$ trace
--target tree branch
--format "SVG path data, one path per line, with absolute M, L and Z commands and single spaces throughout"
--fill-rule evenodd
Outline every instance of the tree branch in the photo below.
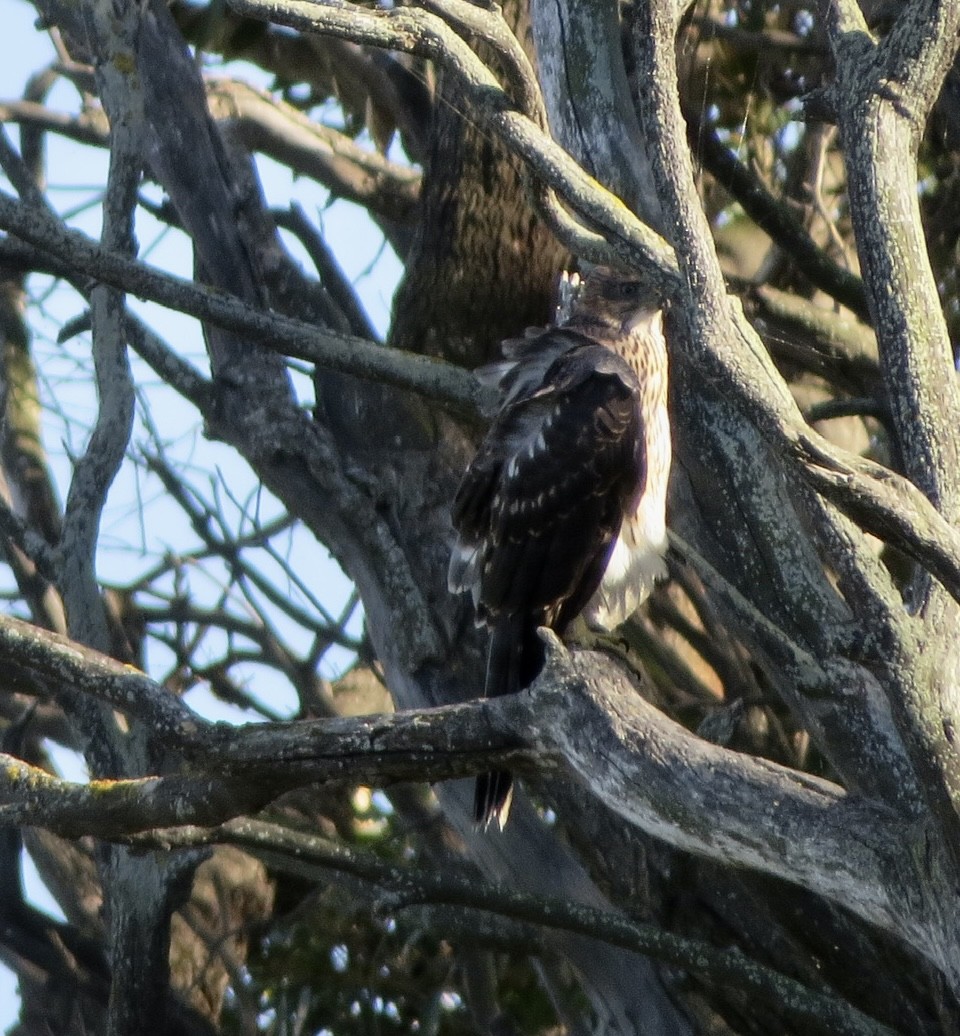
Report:
M 91 293 L 91 324 L 93 335 L 93 357 L 99 407 L 96 422 L 83 456 L 75 464 L 64 510 L 63 530 L 58 548 L 60 589 L 64 599 L 71 635 L 84 643 L 106 651 L 110 641 L 96 577 L 95 556 L 101 517 L 107 494 L 123 459 L 133 427 L 135 393 L 126 348 L 124 296 L 107 285 L 96 285 Z M 113 101 L 112 141 L 101 245 L 107 251 L 132 254 L 134 250 L 133 221 L 141 172 L 143 146 L 142 122 L 133 111 L 116 109 L 121 100 L 131 107 L 137 104 L 137 94 L 118 86 L 104 91 Z
M 621 669 L 601 656 L 585 653 L 567 654 L 554 639 L 548 656 L 547 671 L 541 679 L 565 710 L 561 724 L 556 718 L 555 736 L 564 758 L 585 784 L 615 812 L 671 844 L 728 864 L 757 867 L 837 900 L 884 927 L 889 927 L 900 908 L 885 889 L 884 860 L 889 854 L 889 813 L 846 795 L 836 786 L 779 765 L 719 748 L 692 735 L 644 701 Z
M 29 127 L 55 133 L 65 138 L 81 144 L 105 147 L 109 141 L 109 127 L 105 113 L 100 108 L 91 108 L 78 115 L 55 111 L 36 101 L 19 100 L 0 103 L 0 122 L 18 124 L 23 128 Z
M 547 118 L 537 73 L 523 48 L 504 18 L 500 8 L 484 9 L 464 0 L 423 0 L 423 7 L 445 21 L 463 37 L 481 39 L 496 52 L 514 102 L 521 112 L 542 128 L 546 128 Z
M 180 700 L 139 671 L 81 644 L 9 616 L 0 616 L 0 656 L 9 672 L 14 673 L 33 693 L 43 697 L 58 693 L 61 688 L 72 688 L 142 721 L 161 743 L 171 738 L 172 743 L 189 742 L 197 729 L 198 719 Z
M 746 213 L 798 267 L 811 284 L 827 293 L 862 319 L 870 319 L 863 284 L 859 277 L 841 267 L 823 252 L 790 209 L 773 197 L 755 174 L 739 162 L 733 152 L 721 142 L 714 127 L 706 125 L 699 117 L 687 113 L 688 139 L 697 146 L 699 155 L 719 185 L 738 201 Z
M 317 329 L 277 314 L 265 314 L 223 294 L 150 269 L 144 265 L 102 251 L 77 231 L 51 225 L 9 197 L 0 194 L 0 226 L 86 273 L 135 294 L 243 334 L 299 358 L 310 360 L 333 369 L 407 388 L 466 413 L 475 414 L 481 409 L 481 389 L 460 369 L 442 361 L 384 349 L 364 340 Z M 857 520 L 864 520 L 863 498 L 874 499 L 879 517 L 870 527 L 874 532 L 882 525 L 893 543 L 919 559 L 957 597 L 960 593 L 951 557 L 955 557 L 952 529 L 928 505 L 922 505 L 923 522 L 935 547 L 898 519 L 896 505 L 889 494 L 880 494 L 853 478 L 833 487 L 832 499 Z M 752 396 L 752 414 L 771 441 L 789 453 L 797 437 L 781 413 L 777 414 L 770 398 Z M 841 465 L 849 467 L 839 456 L 840 452 L 821 438 L 817 447 Z M 884 477 L 896 491 L 909 492 L 908 484 L 892 473 Z M 791 400 L 788 406 L 797 428 L 806 428 Z M 740 393 L 750 381 L 737 380 Z M 744 355 L 735 364 L 742 368 Z
M 953 362 L 952 348 L 927 250 L 917 192 L 917 152 L 926 118 L 958 49 L 960 7 L 940 0 L 923 0 L 904 9 L 884 43 L 874 44 L 856 4 L 838 0 L 827 6 L 825 20 L 835 57 L 836 79 L 830 92 L 844 146 L 852 222 L 878 339 L 880 361 L 904 466 L 910 479 L 944 517 L 954 521 L 960 511 L 960 391 Z M 913 580 L 909 596 L 911 610 L 921 621 L 917 630 L 901 619 L 886 632 L 890 645 L 882 662 L 892 709 L 921 781 L 929 811 L 935 816 L 955 874 L 960 874 L 960 757 L 952 732 L 960 722 L 953 678 L 938 675 L 956 672 L 960 649 L 952 633 L 960 617 L 956 595 L 951 599 L 922 571 Z M 919 682 L 911 671 L 918 666 L 936 675 Z
M 894 895 L 889 875 L 909 869 L 904 828 L 883 810 L 845 794 L 838 787 L 766 761 L 741 755 L 697 739 L 644 702 L 618 665 L 591 652 L 570 657 L 554 642 L 548 667 L 533 694 L 385 716 L 230 727 L 202 722 L 144 675 L 33 629 L 23 638 L 24 624 L 0 622 L 2 657 L 19 670 L 29 659 L 32 668 L 142 719 L 155 718 L 163 724 L 164 746 L 189 758 L 193 776 L 159 777 L 79 789 L 58 785 L 69 797 L 17 798 L 17 789 L 40 793 L 53 788 L 9 771 L 5 814 L 9 823 L 27 818 L 76 835 L 82 830 L 101 835 L 183 823 L 212 823 L 259 806 L 285 789 L 319 781 L 342 780 L 376 784 L 409 778 L 444 779 L 507 765 L 521 773 L 553 768 L 565 761 L 610 808 L 631 822 L 677 846 L 727 864 L 758 868 L 839 901 L 860 916 L 887 929 L 902 931 L 903 913 L 917 909 Z M 80 820 L 71 819 L 73 808 L 81 808 Z M 927 922 L 911 916 L 913 927 Z
M 796 453 L 803 463 L 803 472 L 810 485 L 840 507 L 862 528 L 904 551 L 938 579 L 954 599 L 960 604 L 960 532 L 946 522 L 920 490 L 885 467 L 863 458 L 843 457 L 839 451 L 823 449 L 824 440 L 801 434 L 796 441 Z
M 331 870 L 376 887 L 383 908 L 394 911 L 416 905 L 446 906 L 495 914 L 503 922 L 522 923 L 586 936 L 644 955 L 723 984 L 764 997 L 799 1021 L 809 1020 L 828 1025 L 832 1032 L 863 1036 L 894 1036 L 891 1030 L 864 1015 L 843 1001 L 814 991 L 792 979 L 731 952 L 718 950 L 707 943 L 678 937 L 614 913 L 560 899 L 529 894 L 479 880 L 474 873 L 462 873 L 446 868 L 441 872 L 412 867 L 401 868 L 327 840 L 270 822 L 240 819 L 213 831 L 182 829 L 155 832 L 132 839 L 133 845 L 180 846 L 226 842 L 260 855 L 271 867 L 313 880 L 322 880 Z
M 290 355 L 321 364 L 329 368 L 409 389 L 472 415 L 481 411 L 482 390 L 468 372 L 444 361 L 384 348 L 366 340 L 321 329 L 278 314 L 264 312 L 223 292 L 152 269 L 145 264 L 102 249 L 78 231 L 53 223 L 0 191 L 0 227 L 70 265 L 74 269 L 133 294 L 238 333 Z
M 960 10 L 941 0 L 925 0 L 906 6 L 883 44 L 874 47 L 857 5 L 839 1 L 825 6 L 828 32 L 838 74 L 830 93 L 844 145 L 852 219 L 878 340 L 881 364 L 908 476 L 946 515 L 954 516 L 960 506 L 960 449 L 954 432 L 960 422 L 960 393 L 954 373 L 952 351 L 926 249 L 917 192 L 917 147 L 928 114 L 956 52 Z
M 420 174 L 414 169 L 389 161 L 373 151 L 360 147 L 347 136 L 311 120 L 291 106 L 242 82 L 213 78 L 205 83 L 210 112 L 219 123 L 233 122 L 246 146 L 289 166 L 293 170 L 320 183 L 333 193 L 367 207 L 372 215 L 401 224 L 411 221 L 418 193 Z M 86 145 L 109 147 L 109 125 L 102 110 L 93 108 L 78 115 L 54 111 L 35 101 L 0 102 L 0 121 L 42 129 Z
M 531 14 L 540 76 L 549 107 L 550 127 L 554 138 L 598 181 L 623 200 L 659 233 L 669 240 L 669 232 L 654 182 L 646 142 L 636 114 L 624 65 L 619 8 L 615 5 L 599 3 L 557 3 L 553 0 L 531 0 Z
M 567 206 L 583 220 L 602 228 L 607 244 L 599 238 L 590 252 L 580 252 L 583 258 L 645 270 L 668 293 L 676 282 L 676 267 L 672 251 L 658 235 L 637 219 L 621 201 L 590 178 L 566 153 L 529 118 L 513 109 L 511 101 L 490 71 L 439 17 L 412 7 L 375 11 L 349 3 L 311 4 L 295 0 L 231 0 L 230 6 L 242 14 L 310 32 L 320 32 L 375 47 L 419 55 L 453 68 L 473 115 L 499 136 L 510 150 L 527 163 L 532 173 L 559 193 Z
M 360 147 L 344 134 L 317 123 L 292 107 L 242 82 L 224 79 L 207 81 L 206 94 L 211 113 L 219 122 L 232 121 L 246 147 L 269 156 L 300 174 L 308 176 L 327 187 L 334 194 L 360 204 L 376 217 L 402 224 L 412 221 L 419 191 L 420 175 L 415 169 L 392 162 L 377 153 Z

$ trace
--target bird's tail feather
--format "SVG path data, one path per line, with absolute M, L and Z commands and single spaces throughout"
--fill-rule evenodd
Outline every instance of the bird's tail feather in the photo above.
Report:
M 492 697 L 515 693 L 530 685 L 543 663 L 543 647 L 536 634 L 536 625 L 520 616 L 508 616 L 500 619 L 494 627 L 490 640 L 485 685 L 485 696 Z M 479 826 L 486 829 L 494 819 L 501 831 L 507 822 L 513 794 L 513 779 L 507 771 L 493 771 L 477 776 L 474 803 L 474 819 Z
M 502 832 L 508 819 L 513 796 L 513 778 L 508 771 L 492 771 L 478 775 L 475 785 L 474 806 L 474 820 L 484 831 L 494 820 Z

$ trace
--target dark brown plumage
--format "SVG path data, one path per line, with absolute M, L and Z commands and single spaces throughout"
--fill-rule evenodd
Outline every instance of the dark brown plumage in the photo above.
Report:
M 612 629 L 632 613 L 663 573 L 665 490 L 671 452 L 666 410 L 666 354 L 660 315 L 640 283 L 598 269 L 589 275 L 569 320 L 559 327 L 527 333 L 527 338 L 505 342 L 505 361 L 487 371 L 499 381 L 504 403 L 464 477 L 455 500 L 452 517 L 458 537 L 450 560 L 449 583 L 452 592 L 471 591 L 479 620 L 491 628 L 485 691 L 489 697 L 519 691 L 534 680 L 544 659 L 536 628 L 547 625 L 560 635 L 581 612 L 592 626 Z M 509 810 L 512 783 L 507 773 L 492 773 L 478 777 L 475 807 L 477 822 L 486 825 L 495 817 L 502 828 Z

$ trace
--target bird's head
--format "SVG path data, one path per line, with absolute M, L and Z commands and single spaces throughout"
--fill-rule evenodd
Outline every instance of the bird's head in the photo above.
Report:
M 608 267 L 594 267 L 587 274 L 573 308 L 574 320 L 579 316 L 586 317 L 592 322 L 601 322 L 612 330 L 627 334 L 634 330 L 639 324 L 649 319 L 662 305 L 654 288 L 644 279 L 619 272 Z

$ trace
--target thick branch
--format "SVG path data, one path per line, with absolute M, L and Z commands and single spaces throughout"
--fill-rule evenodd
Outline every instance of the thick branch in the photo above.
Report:
M 531 14 L 541 79 L 549 108 L 550 124 L 553 135 L 593 176 L 626 202 L 652 227 L 669 239 L 668 228 L 654 183 L 644 138 L 636 114 L 624 66 L 621 37 L 620 14 L 617 5 L 601 3 L 557 3 L 553 0 L 531 0 Z
M 907 476 L 948 520 L 955 521 L 960 509 L 960 392 L 954 368 L 952 349 L 926 247 L 917 191 L 917 153 L 926 115 L 956 54 L 960 20 L 960 7 L 940 0 L 922 0 L 905 8 L 887 39 L 879 46 L 866 34 L 857 4 L 839 0 L 828 9 L 826 19 L 837 75 L 831 93 L 844 146 L 852 220 L 878 341 L 880 363 Z M 954 870 L 960 873 L 960 757 L 951 734 L 958 721 L 954 675 L 959 660 L 953 631 L 960 611 L 931 580 L 921 573 L 911 586 L 911 607 L 921 620 L 916 629 L 899 622 L 888 634 L 891 644 L 884 661 L 892 709 L 921 780 L 927 804 L 952 855 Z
M 8 680 L 17 681 L 41 697 L 58 693 L 61 688 L 72 688 L 142 721 L 160 741 L 171 739 L 174 744 L 190 740 L 198 728 L 199 720 L 180 700 L 139 671 L 81 644 L 9 616 L 0 616 L 0 654 Z
M 636 218 L 622 202 L 592 179 L 532 120 L 512 108 L 512 102 L 491 73 L 457 34 L 435 15 L 412 8 L 373 11 L 350 3 L 312 4 L 292 0 L 231 0 L 230 6 L 241 14 L 310 32 L 320 32 L 371 46 L 414 54 L 443 63 L 455 71 L 473 117 L 496 133 L 517 156 L 527 163 L 532 173 L 555 190 L 579 217 L 602 228 L 608 245 L 597 239 L 592 254 L 580 252 L 583 257 L 599 262 L 619 262 L 646 271 L 668 291 L 676 284 L 676 268 L 672 251 L 658 235 Z
M 317 783 L 342 783 L 381 786 L 414 780 L 436 781 L 472 776 L 493 766 L 507 766 L 523 774 L 538 771 L 557 763 L 536 736 L 519 739 L 511 727 L 518 713 L 529 716 L 529 702 L 516 702 L 490 724 L 484 722 L 489 705 L 478 703 L 390 715 L 284 724 L 269 723 L 242 728 L 205 726 L 185 749 L 193 761 L 191 769 L 205 773 L 94 781 L 83 785 L 62 780 L 10 756 L 0 756 L 0 825 L 42 826 L 64 837 L 78 838 L 86 834 L 109 840 L 148 830 L 185 825 L 211 826 L 260 809 L 284 792 Z
M 26 640 L 8 620 L 0 625 L 7 657 L 22 666 L 25 654 L 52 676 L 71 676 L 76 687 L 134 715 L 158 717 L 166 728 L 166 748 L 187 754 L 194 770 L 222 775 L 223 818 L 262 803 L 264 794 L 319 780 L 361 780 L 372 784 L 416 776 L 436 779 L 474 774 L 495 763 L 516 768 L 555 766 L 564 758 L 600 798 L 628 820 L 678 846 L 728 864 L 759 868 L 838 900 L 874 923 L 894 929 L 903 903 L 891 898 L 887 882 L 905 836 L 886 812 L 847 796 L 833 784 L 703 742 L 646 705 L 620 669 L 601 655 L 573 656 L 554 649 L 542 692 L 499 700 L 396 715 L 228 728 L 193 720 L 172 695 L 127 667 L 67 648 L 62 639 L 46 633 Z M 209 824 L 212 795 L 204 777 L 188 795 L 191 778 L 175 777 L 117 785 L 116 797 L 125 804 L 131 795 L 144 800 L 136 829 L 190 822 L 188 804 Z M 157 804 L 176 800 L 179 812 L 164 820 Z M 162 797 L 159 790 L 179 787 L 181 796 Z M 48 821 L 70 815 L 66 806 Z M 37 806 L 33 822 L 46 822 Z M 109 797 L 109 786 L 101 785 L 98 794 Z
M 873 47 L 855 3 L 828 4 L 826 21 L 836 60 L 837 77 L 831 93 L 844 146 L 852 220 L 879 345 L 881 364 L 907 472 L 944 514 L 954 517 L 960 504 L 960 453 L 955 432 L 960 420 L 960 394 L 954 374 L 951 346 L 926 248 L 917 193 L 917 149 L 926 118 L 956 52 L 960 17 L 958 6 L 938 0 L 925 0 L 907 5 L 884 43 Z
M 895 927 L 900 905 L 890 899 L 885 877 L 890 847 L 889 814 L 846 795 L 835 785 L 760 759 L 721 749 L 692 735 L 643 700 L 622 670 L 601 656 L 582 654 L 568 655 L 554 642 L 545 679 L 566 713 L 555 731 L 563 756 L 593 792 L 618 814 L 674 845 L 728 864 L 760 868 L 834 899 L 885 928 Z

